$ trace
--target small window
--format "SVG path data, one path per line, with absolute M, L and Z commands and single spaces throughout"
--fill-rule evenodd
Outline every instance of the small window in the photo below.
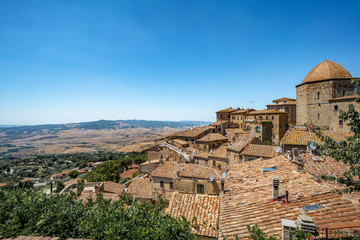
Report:
M 268 120 L 268 116 L 266 116 L 266 120 Z
M 197 193 L 200 194 L 204 194 L 204 185 L 202 184 L 197 184 Z
M 339 126 L 343 126 L 343 121 L 341 120 L 339 120 Z
M 318 119 L 320 119 L 320 114 L 318 114 Z
M 173 190 L 173 182 L 170 182 L 169 184 L 170 190 Z
M 204 149 L 206 149 L 207 148 L 205 144 L 204 145 Z
M 223 118 L 223 114 L 222 115 L 221 113 L 220 118 Z
M 163 188 L 164 188 L 164 181 L 160 181 L 160 187 Z
M 320 92 L 317 92 L 317 99 L 319 102 L 320 98 Z
M 216 167 L 216 162 L 217 161 L 213 160 L 213 167 Z
M 343 90 L 343 96 L 347 95 L 346 94 L 345 90 L 344 92 Z
M 274 116 L 272 116 L 272 120 L 274 120 Z
M 188 142 L 188 139 L 185 139 L 186 142 Z
M 194 144 L 194 139 L 191 140 L 192 144 Z
M 278 100 L 276 103 L 277 104 L 279 104 Z
M 334 111 L 337 111 L 338 110 L 338 106 L 336 105 L 334 105 Z
M 260 126 L 256 126 L 256 132 L 260 132 L 261 128 Z
M 261 121 L 263 117 L 261 116 L 259 116 L 259 118 Z

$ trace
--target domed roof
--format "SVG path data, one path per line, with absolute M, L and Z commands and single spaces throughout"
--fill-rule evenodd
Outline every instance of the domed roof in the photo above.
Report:
M 307 74 L 302 82 L 302 84 L 310 82 L 319 81 L 317 80 L 333 79 L 352 78 L 351 74 L 343 67 L 337 63 L 332 61 L 326 60 L 316 66 Z

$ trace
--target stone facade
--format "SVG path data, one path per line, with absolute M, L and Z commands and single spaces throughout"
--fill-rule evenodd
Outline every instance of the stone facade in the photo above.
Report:
M 348 110 L 349 104 L 353 104 L 358 111 L 360 105 L 354 101 L 355 97 L 358 93 L 354 86 L 350 81 L 352 77 L 343 67 L 336 63 L 329 61 L 324 61 L 312 69 L 306 76 L 301 84 L 296 86 L 297 112 L 296 124 L 298 125 L 313 124 L 315 127 L 319 127 L 325 129 L 349 131 L 349 127 L 338 119 L 339 114 L 339 110 Z
M 276 99 L 272 101 L 274 103 L 267 105 L 267 109 L 273 109 L 279 111 L 283 111 L 288 113 L 288 124 L 291 128 L 292 127 L 296 125 L 296 100 L 291 98 L 279 98 L 281 99 Z

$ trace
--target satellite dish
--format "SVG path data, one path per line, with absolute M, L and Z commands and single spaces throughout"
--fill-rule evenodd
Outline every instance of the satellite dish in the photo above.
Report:
M 255 134 L 252 134 L 253 139 L 255 136 Z
M 315 143 L 313 142 L 312 141 L 309 145 L 310 149 L 315 150 L 317 149 L 317 147 Z
M 214 175 L 212 173 L 210 176 L 210 181 L 214 181 Z
M 223 171 L 221 175 L 222 179 L 225 179 L 226 175 L 226 174 L 225 170 L 224 173 Z
M 280 147 L 276 147 L 275 150 L 275 152 L 279 153 L 281 149 Z
M 181 171 L 185 170 L 184 169 L 184 167 L 181 167 Z

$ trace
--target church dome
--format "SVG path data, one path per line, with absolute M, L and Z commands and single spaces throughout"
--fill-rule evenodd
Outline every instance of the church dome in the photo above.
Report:
M 306 83 L 313 82 L 320 80 L 331 79 L 345 79 L 352 78 L 351 74 L 343 67 L 337 63 L 332 61 L 326 60 L 315 66 L 308 74 L 307 74 L 302 82 L 302 84 Z

